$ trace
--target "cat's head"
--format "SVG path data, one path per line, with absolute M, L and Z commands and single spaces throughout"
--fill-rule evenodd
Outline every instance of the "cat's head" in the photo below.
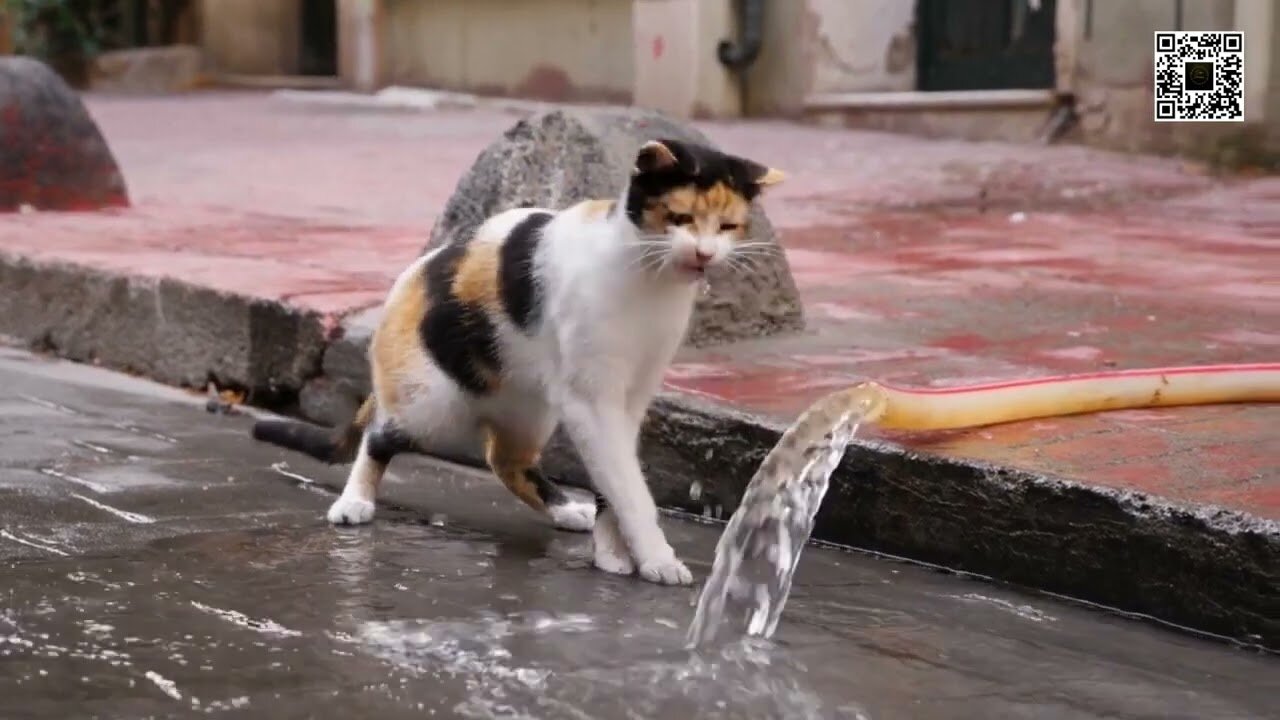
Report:
M 644 144 L 638 151 L 626 198 L 626 215 L 637 228 L 648 256 L 661 256 L 661 267 L 689 280 L 700 278 L 707 269 L 725 262 L 743 246 L 748 229 L 750 207 L 764 187 L 780 182 L 785 177 L 781 171 L 701 145 L 668 139 L 655 139 Z

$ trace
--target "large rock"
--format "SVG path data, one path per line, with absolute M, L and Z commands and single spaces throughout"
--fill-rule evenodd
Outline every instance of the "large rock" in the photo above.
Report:
M 636 151 L 645 141 L 661 136 L 712 145 L 699 131 L 651 111 L 628 110 L 554 111 L 539 113 L 521 121 L 483 151 L 459 184 L 433 229 L 429 247 L 469 236 L 484 219 L 501 210 L 524 206 L 565 207 L 583 199 L 618 197 L 633 165 Z M 802 329 L 803 323 L 801 303 L 783 253 L 774 252 L 748 272 L 722 269 L 710 277 L 712 291 L 699 299 L 690 331 L 689 344 L 702 345 Z M 756 206 L 751 217 L 749 241 L 765 241 L 776 244 L 776 235 L 762 209 Z M 770 165 L 776 158 L 751 158 Z M 748 149 L 727 149 L 751 157 Z
M 38 61 L 22 57 L 2 57 L 0 61 L 0 211 L 14 211 L 25 205 L 45 210 L 84 210 L 129 205 L 125 182 L 117 164 L 104 139 L 76 93 L 51 69 Z

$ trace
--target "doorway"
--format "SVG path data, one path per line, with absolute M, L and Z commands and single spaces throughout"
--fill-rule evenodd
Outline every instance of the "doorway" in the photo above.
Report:
M 338 72 L 337 53 L 337 0 L 300 0 L 299 74 L 310 76 L 336 76 Z
M 1053 47 L 1055 36 L 1056 0 L 917 0 L 918 50 L 918 89 L 926 91 L 946 91 L 1053 88 L 1055 81 Z

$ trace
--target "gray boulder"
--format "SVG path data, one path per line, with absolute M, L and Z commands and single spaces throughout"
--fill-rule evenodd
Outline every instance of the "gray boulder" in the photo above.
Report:
M 119 168 L 102 135 L 75 92 L 45 64 L 25 57 L 2 57 L 0 61 L 0 211 L 14 211 L 26 205 L 43 210 L 88 210 L 129 204 L 125 183 Z
M 584 199 L 617 197 L 628 177 L 637 149 L 648 139 L 667 137 L 714 146 L 701 132 L 657 113 L 632 109 L 602 110 L 553 110 L 522 119 L 484 150 L 460 182 L 433 228 L 428 248 L 468 237 L 483 220 L 501 210 L 525 206 L 562 208 Z M 801 330 L 804 322 L 798 293 L 784 255 L 779 251 L 746 271 L 723 268 L 709 278 L 712 291 L 699 299 L 687 342 L 693 345 L 703 345 Z M 776 245 L 776 235 L 762 208 L 753 209 L 749 241 L 766 241 Z M 771 159 L 751 158 L 763 163 Z

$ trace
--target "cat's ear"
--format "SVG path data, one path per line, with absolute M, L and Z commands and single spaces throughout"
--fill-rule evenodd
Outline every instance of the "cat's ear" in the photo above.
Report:
M 643 174 L 675 168 L 680 165 L 679 155 L 684 151 L 677 144 L 671 141 L 657 140 L 648 141 L 638 150 L 633 171 L 633 175 Z
M 778 169 L 766 166 L 744 158 L 739 157 L 737 160 L 746 179 L 758 189 L 762 189 L 782 182 L 786 177 L 785 173 Z
M 754 179 L 754 183 L 761 188 L 778 184 L 786 179 L 786 174 L 779 169 L 768 167 L 762 167 L 761 170 Z

